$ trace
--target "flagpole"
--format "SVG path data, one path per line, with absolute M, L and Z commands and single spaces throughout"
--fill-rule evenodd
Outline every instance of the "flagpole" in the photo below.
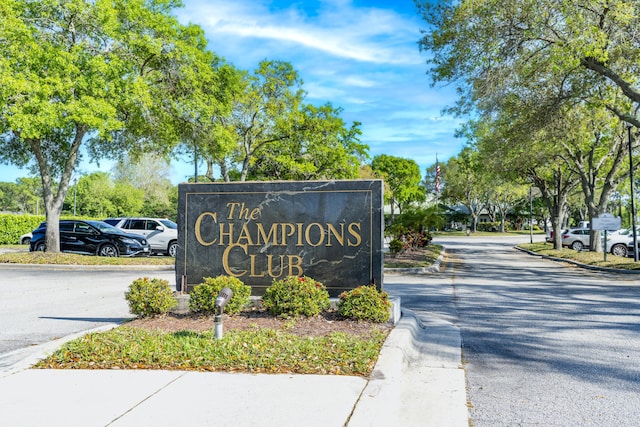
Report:
M 436 175 L 435 179 L 436 207 L 436 217 L 439 218 L 439 200 L 440 180 L 440 168 L 438 160 L 438 156 L 436 152 Z

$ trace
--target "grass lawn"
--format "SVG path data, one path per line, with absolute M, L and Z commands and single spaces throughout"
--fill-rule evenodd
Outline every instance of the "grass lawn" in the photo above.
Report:
M 171 257 L 165 256 L 136 257 L 129 258 L 127 257 L 105 257 L 64 253 L 28 252 L 28 248 L 23 245 L 1 245 L 0 248 L 9 249 L 11 252 L 4 253 L 0 253 L 0 263 L 33 264 L 51 264 L 74 265 L 175 265 L 175 259 Z
M 49 357 L 37 364 L 35 368 L 74 369 L 153 369 L 272 373 L 319 374 L 368 376 L 372 371 L 388 332 L 375 329 L 365 336 L 337 332 L 324 336 L 299 336 L 278 330 L 256 328 L 248 331 L 228 330 L 221 339 L 216 339 L 214 331 L 197 332 L 188 330 L 171 333 L 128 327 L 126 324 L 107 332 L 89 334 L 68 343 Z
M 621 269 L 626 270 L 640 270 L 640 263 L 634 262 L 633 258 L 615 256 L 611 254 L 607 254 L 606 261 L 604 261 L 604 254 L 601 252 L 599 253 L 587 251 L 576 251 L 572 249 L 565 248 L 561 250 L 554 250 L 552 243 L 542 242 L 530 244 L 523 244 L 517 245 L 521 248 L 536 254 L 541 255 L 569 260 L 592 266 Z

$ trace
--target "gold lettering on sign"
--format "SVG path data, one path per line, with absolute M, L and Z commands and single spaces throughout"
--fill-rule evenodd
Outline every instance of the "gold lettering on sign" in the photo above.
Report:
M 328 238 L 326 246 L 333 246 L 331 242 L 331 235 L 333 235 L 339 243 L 340 245 L 344 247 L 344 223 L 340 223 L 340 233 L 334 226 L 334 225 L 329 223 L 328 226 Z
M 285 275 L 296 276 L 304 276 L 303 257 L 298 254 L 269 254 L 269 248 L 284 247 L 294 245 L 298 248 L 309 247 L 333 247 L 338 246 L 343 248 L 356 247 L 362 245 L 362 224 L 358 222 L 323 223 L 317 222 L 278 222 L 267 224 L 258 221 L 261 217 L 261 208 L 254 208 L 242 202 L 233 201 L 225 204 L 226 212 L 202 212 L 195 221 L 195 235 L 197 242 L 203 246 L 217 245 L 223 247 L 221 263 L 225 273 L 230 276 L 239 277 L 261 278 L 265 277 L 278 278 Z
M 224 269 L 227 274 L 232 276 L 239 277 L 243 276 L 248 272 L 245 270 L 240 270 L 239 273 L 234 273 L 231 268 L 229 264 L 229 254 L 231 250 L 237 247 L 242 248 L 246 256 L 247 252 L 247 245 L 239 245 L 233 244 L 226 247 L 223 253 L 222 263 Z
M 221 223 L 219 225 L 219 233 L 220 241 L 219 245 L 223 246 L 226 245 L 230 245 L 234 243 L 233 238 L 233 229 L 234 223 Z M 224 231 L 225 227 L 225 224 L 229 227 L 227 232 Z M 225 236 L 229 239 L 227 243 L 226 244 L 224 240 Z
M 356 239 L 352 242 L 350 239 L 348 242 L 348 246 L 352 247 L 356 247 L 361 245 L 362 241 L 360 234 L 360 231 L 361 227 L 360 223 L 350 223 L 348 229 L 350 235 Z M 357 226 L 358 231 L 354 230 Z
M 303 276 L 302 259 L 300 256 L 296 255 L 288 255 L 289 263 L 289 270 L 288 275 L 291 276 Z M 294 272 L 295 269 L 295 274 Z
M 253 246 L 254 244 L 247 226 L 247 222 L 243 225 L 242 230 L 236 241 L 239 244 L 241 240 L 245 240 L 247 245 Z
M 361 228 L 361 223 L 341 223 L 337 225 L 329 223 L 324 224 L 313 222 L 306 225 L 302 223 L 272 223 L 267 232 L 263 223 L 252 224 L 248 222 L 243 223 L 238 232 L 234 222 L 218 222 L 217 212 L 205 212 L 200 214 L 195 223 L 195 235 L 198 242 L 204 246 L 210 246 L 216 243 L 220 246 L 236 245 L 259 246 L 287 246 L 292 243 L 299 247 L 306 245 L 314 247 L 324 246 L 331 247 L 335 245 L 351 247 L 356 247 L 362 245 Z M 207 242 L 202 234 L 203 221 L 210 217 L 217 226 L 211 230 L 217 231 L 217 236 Z
M 303 275 L 302 258 L 297 255 L 278 255 L 279 261 L 274 264 L 274 255 L 266 254 L 267 264 L 267 274 L 272 278 L 277 278 L 283 276 L 287 271 L 289 275 Z M 222 256 L 222 263 L 224 271 L 231 276 L 242 277 L 248 274 L 251 277 L 265 277 L 265 271 L 256 271 L 259 264 L 256 260 L 258 255 L 254 254 L 249 255 L 250 267 L 249 271 L 242 269 L 233 269 L 229 261 L 231 251 L 237 248 L 241 250 L 246 255 L 248 255 L 248 246 L 245 244 L 233 244 L 226 247 Z M 288 271 L 286 268 L 288 265 Z
M 244 202 L 231 202 L 227 203 L 228 213 L 227 219 L 231 220 L 235 219 L 242 220 L 257 220 L 260 215 L 260 208 L 255 208 L 251 210 L 247 207 L 246 207 Z M 238 213 L 237 217 L 234 217 L 234 214 L 237 207 Z
M 279 223 L 277 224 L 281 226 L 281 241 L 280 245 L 282 246 L 286 246 L 287 244 L 287 237 L 293 236 L 295 232 L 295 228 L 294 224 L 288 223 Z
M 265 231 L 262 223 L 257 223 L 256 225 L 258 230 L 257 243 L 259 246 L 263 244 L 262 241 L 266 245 L 270 243 L 275 246 L 277 243 L 277 224 L 272 224 L 270 229 L 268 235 L 265 234 Z
M 259 274 L 256 271 L 256 255 L 252 254 L 251 256 L 250 254 L 250 259 L 251 271 L 250 276 L 253 277 L 264 277 L 265 273 L 263 272 Z
M 308 244 L 314 247 L 316 247 L 320 246 L 323 242 L 325 237 L 325 233 L 324 229 L 321 224 L 317 223 L 312 223 L 307 226 L 305 233 L 305 239 Z M 310 234 L 312 226 L 314 226 L 318 228 L 320 234 L 318 239 L 315 243 L 311 241 L 311 237 Z
M 205 242 L 203 238 L 202 239 L 201 228 L 202 220 L 206 217 L 211 217 L 216 224 L 217 222 L 217 213 L 213 212 L 205 212 L 200 214 L 197 219 L 195 225 L 195 230 L 196 238 L 199 243 L 204 246 L 208 246 L 212 245 L 216 242 L 216 238 L 209 242 Z

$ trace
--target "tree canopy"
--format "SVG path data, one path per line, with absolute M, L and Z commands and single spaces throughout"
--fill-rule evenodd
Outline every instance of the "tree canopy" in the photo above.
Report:
M 624 142 L 622 121 L 638 126 L 640 51 L 640 4 L 634 1 L 614 0 L 585 2 L 574 0 L 493 0 L 481 1 L 420 2 L 419 7 L 429 27 L 420 41 L 421 48 L 430 51 L 430 72 L 434 82 L 456 82 L 460 95 L 458 103 L 450 109 L 460 114 L 471 113 L 474 117 L 464 131 L 487 162 L 503 175 L 517 181 L 515 171 L 539 188 L 547 203 L 556 231 L 567 208 L 566 204 L 571 191 L 578 186 L 582 190 L 589 217 L 603 213 L 611 195 L 624 180 L 627 146 Z
M 360 131 L 358 121 L 348 127 L 340 116 L 342 110 L 328 103 L 319 107 L 306 103 L 302 79 L 290 63 L 282 61 L 264 60 L 253 73 L 236 71 L 235 90 L 230 91 L 233 107 L 231 112 L 214 117 L 216 137 L 203 145 L 202 151 L 208 163 L 207 176 L 213 181 L 213 165 L 219 166 L 223 181 L 255 179 L 262 180 L 274 179 L 281 180 L 339 179 L 357 177 L 359 167 L 367 156 L 368 147 L 359 141 Z
M 202 30 L 195 26 L 181 26 L 171 12 L 178 2 L 167 0 L 103 0 L 92 2 L 81 0 L 62 1 L 58 0 L 29 1 L 7 0 L 0 5 L 0 106 L 0 160 L 22 166 L 29 165 L 38 171 L 42 184 L 47 223 L 47 250 L 58 252 L 58 221 L 72 175 L 82 155 L 80 148 L 84 143 L 91 158 L 114 157 L 128 151 L 154 149 L 167 153 L 179 141 L 182 130 L 177 120 L 171 120 L 181 109 L 186 114 L 192 114 L 209 101 L 198 82 L 212 82 L 214 55 L 205 50 L 206 44 Z
M 414 160 L 382 154 L 374 157 L 371 164 L 371 169 L 380 177 L 384 179 L 385 183 L 385 199 L 390 203 L 392 220 L 393 222 L 396 206 L 401 213 L 403 206 L 410 202 L 424 200 L 425 195 L 424 188 L 420 185 L 421 177 L 419 166 Z

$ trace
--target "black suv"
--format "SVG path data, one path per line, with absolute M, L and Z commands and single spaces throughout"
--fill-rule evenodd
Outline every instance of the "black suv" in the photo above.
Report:
M 147 256 L 151 253 L 148 241 L 140 236 L 126 233 L 121 230 L 101 221 L 83 220 L 61 220 L 59 224 L 60 238 L 60 251 L 113 257 L 124 256 L 130 257 L 135 256 Z M 45 244 L 46 224 L 44 221 L 33 233 L 30 243 L 30 251 L 43 251 L 47 248 Z

